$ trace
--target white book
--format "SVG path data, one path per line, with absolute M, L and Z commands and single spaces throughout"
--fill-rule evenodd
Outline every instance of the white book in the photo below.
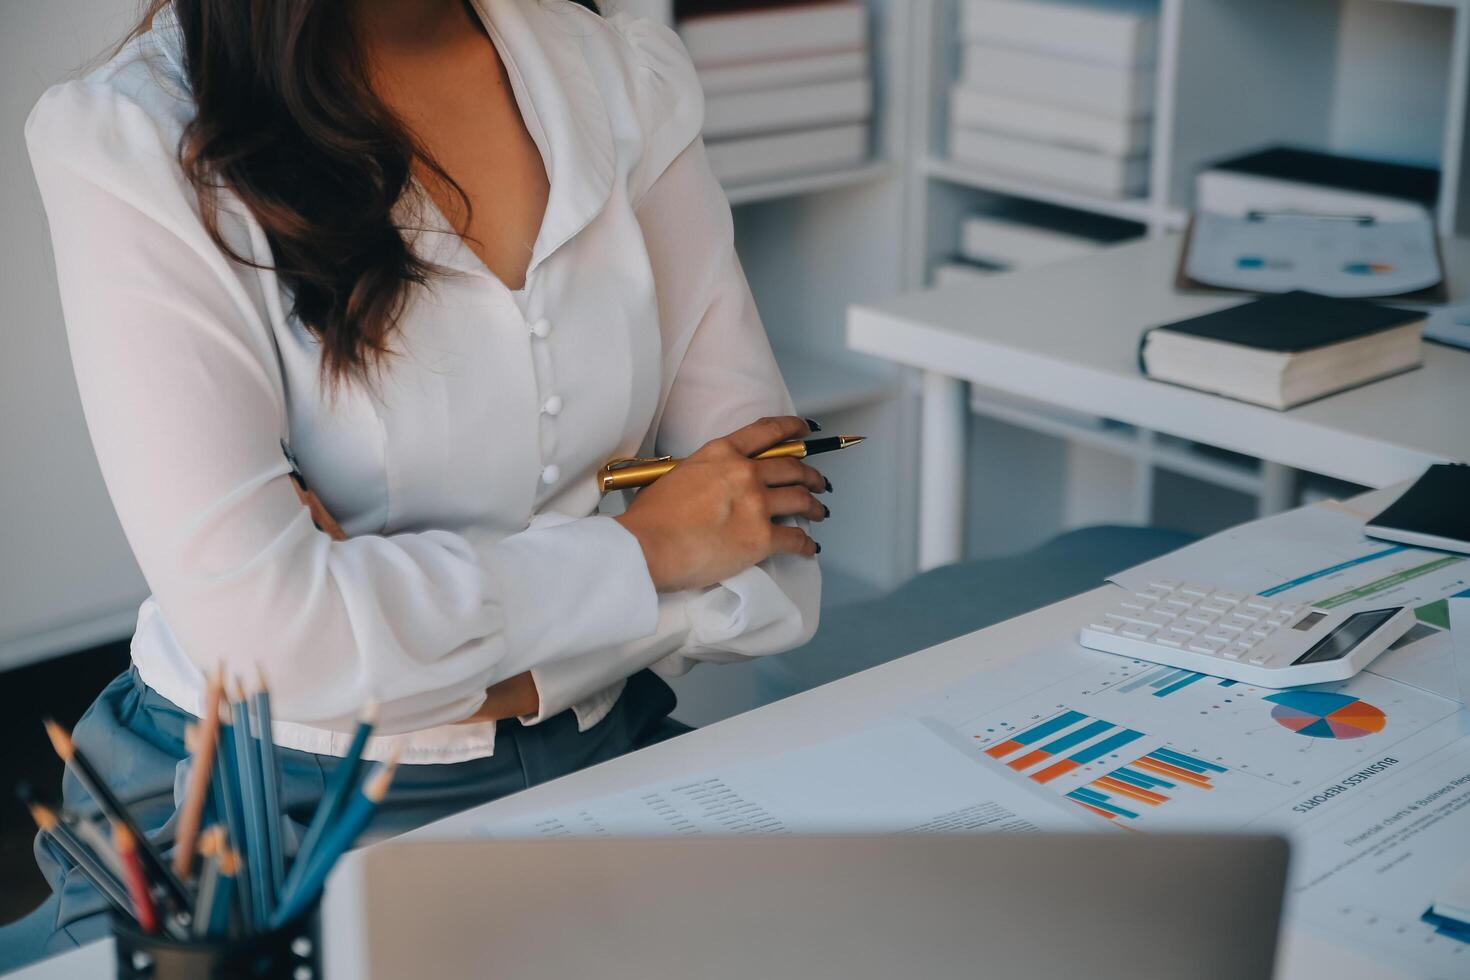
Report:
M 810 83 L 866 77 L 869 71 L 868 53 L 866 49 L 735 64 L 705 68 L 698 71 L 698 78 L 706 97 L 738 92 L 760 91 Z
M 707 158 L 716 177 L 723 182 L 733 184 L 800 174 L 858 164 L 868 157 L 869 129 L 865 123 L 786 133 L 713 141 L 706 144 Z
M 964 0 L 961 9 L 961 34 L 964 40 L 1035 50 L 1070 58 L 1120 66 L 1139 67 L 1154 64 L 1158 45 L 1157 3 L 1146 0 L 1089 0 L 1085 4 L 1069 0 Z
M 971 261 L 998 264 L 1014 269 L 1030 268 L 1093 252 L 1103 247 L 1104 243 L 1085 237 L 991 215 L 971 215 L 962 222 L 960 249 L 962 255 Z
M 865 77 L 842 81 L 826 82 L 763 91 L 727 94 L 708 98 L 706 102 L 703 134 L 708 140 L 816 126 L 823 127 L 866 120 L 872 113 L 871 83 Z
M 946 262 L 933 268 L 932 280 L 935 288 L 948 288 L 956 286 L 988 281 L 993 277 L 1006 271 L 1005 269 L 977 265 L 967 262 Z
M 693 62 L 698 68 L 750 61 L 773 60 L 801 55 L 864 48 L 867 43 L 867 6 L 859 0 L 834 0 L 830 2 L 790 7 L 704 15 L 680 22 L 678 31 Z
M 955 161 L 971 166 L 1010 174 L 1105 197 L 1118 199 L 1142 196 L 1146 188 L 1148 173 L 1147 155 L 1124 157 L 1111 156 L 951 126 L 949 153 Z
M 1152 69 L 1133 69 L 1080 62 L 1052 55 L 990 45 L 968 43 L 963 46 L 961 78 L 964 84 L 992 94 L 1123 118 L 1136 118 L 1150 114 L 1154 107 L 1155 81 Z
M 955 123 L 968 128 L 993 130 L 1013 135 L 1120 156 L 1146 151 L 1151 143 L 1152 119 L 1113 117 L 1059 106 L 1042 104 L 994 94 L 959 83 L 951 88 L 950 111 Z

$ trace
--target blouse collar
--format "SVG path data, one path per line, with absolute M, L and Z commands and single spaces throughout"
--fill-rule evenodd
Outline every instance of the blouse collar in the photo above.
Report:
M 550 185 L 548 201 L 527 274 L 590 223 L 600 213 L 610 197 L 616 168 L 613 138 L 605 102 L 595 82 L 580 39 L 594 29 L 587 11 L 570 4 L 543 4 L 530 0 L 472 0 L 472 4 L 503 60 L 527 126 L 541 154 Z M 156 44 L 186 90 L 182 32 L 171 3 L 155 16 L 151 29 Z

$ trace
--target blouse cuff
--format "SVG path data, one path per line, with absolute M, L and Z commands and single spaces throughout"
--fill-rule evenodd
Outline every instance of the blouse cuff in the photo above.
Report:
M 687 611 L 690 629 L 688 650 L 716 649 L 751 655 L 762 655 L 799 642 L 802 631 L 802 616 L 797 606 L 771 575 L 758 566 L 749 568 L 721 582 L 720 586 L 695 597 L 690 601 Z
M 519 717 L 523 725 L 537 724 L 569 708 L 576 712 L 580 732 L 584 731 L 602 718 L 618 697 L 625 679 L 680 648 L 688 638 L 690 628 L 688 610 L 691 597 L 700 594 L 687 592 L 660 596 L 658 604 L 658 623 L 653 635 L 623 646 L 599 650 L 576 658 L 534 668 L 531 672 L 539 694 L 538 713 Z
M 659 622 L 659 601 L 639 541 L 612 517 L 596 516 L 577 519 L 559 514 L 539 514 L 524 532 L 478 547 L 506 619 L 504 678 L 548 662 L 574 657 L 592 650 L 628 643 L 653 633 Z

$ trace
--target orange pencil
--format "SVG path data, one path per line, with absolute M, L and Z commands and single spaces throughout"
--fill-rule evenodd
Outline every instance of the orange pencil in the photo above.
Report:
M 213 770 L 216 742 L 219 729 L 219 710 L 223 692 L 223 669 L 217 667 L 209 679 L 204 710 L 200 724 L 192 729 L 193 737 L 189 738 L 186 731 L 186 744 L 193 758 L 180 811 L 176 846 L 172 859 L 173 872 L 181 879 L 186 880 L 192 875 L 192 865 Z

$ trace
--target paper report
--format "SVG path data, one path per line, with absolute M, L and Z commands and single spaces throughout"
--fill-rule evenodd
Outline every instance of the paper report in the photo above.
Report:
M 826 742 L 478 828 L 490 836 L 638 836 L 679 834 L 972 832 L 1097 829 L 1282 832 L 1294 845 L 1286 923 L 1311 929 L 1414 972 L 1430 976 L 1470 976 L 1470 945 L 1437 934 L 1419 918 L 1449 879 L 1470 860 L 1470 726 L 1455 699 L 1442 613 L 1444 598 L 1465 590 L 1470 563 L 1462 558 L 1366 540 L 1359 519 L 1330 507 L 1309 508 L 1225 533 L 1117 577 L 1127 588 L 1157 577 L 1206 582 L 1342 608 L 1414 605 L 1422 625 L 1419 635 L 1347 682 L 1278 691 L 1093 651 L 1063 639 L 951 684 L 876 725 Z
M 1096 829 L 1085 816 L 1035 788 L 991 777 L 947 736 L 916 720 L 901 720 L 775 756 L 632 790 L 482 828 L 493 837 L 615 836 L 620 837 L 714 834 L 962 832 Z

